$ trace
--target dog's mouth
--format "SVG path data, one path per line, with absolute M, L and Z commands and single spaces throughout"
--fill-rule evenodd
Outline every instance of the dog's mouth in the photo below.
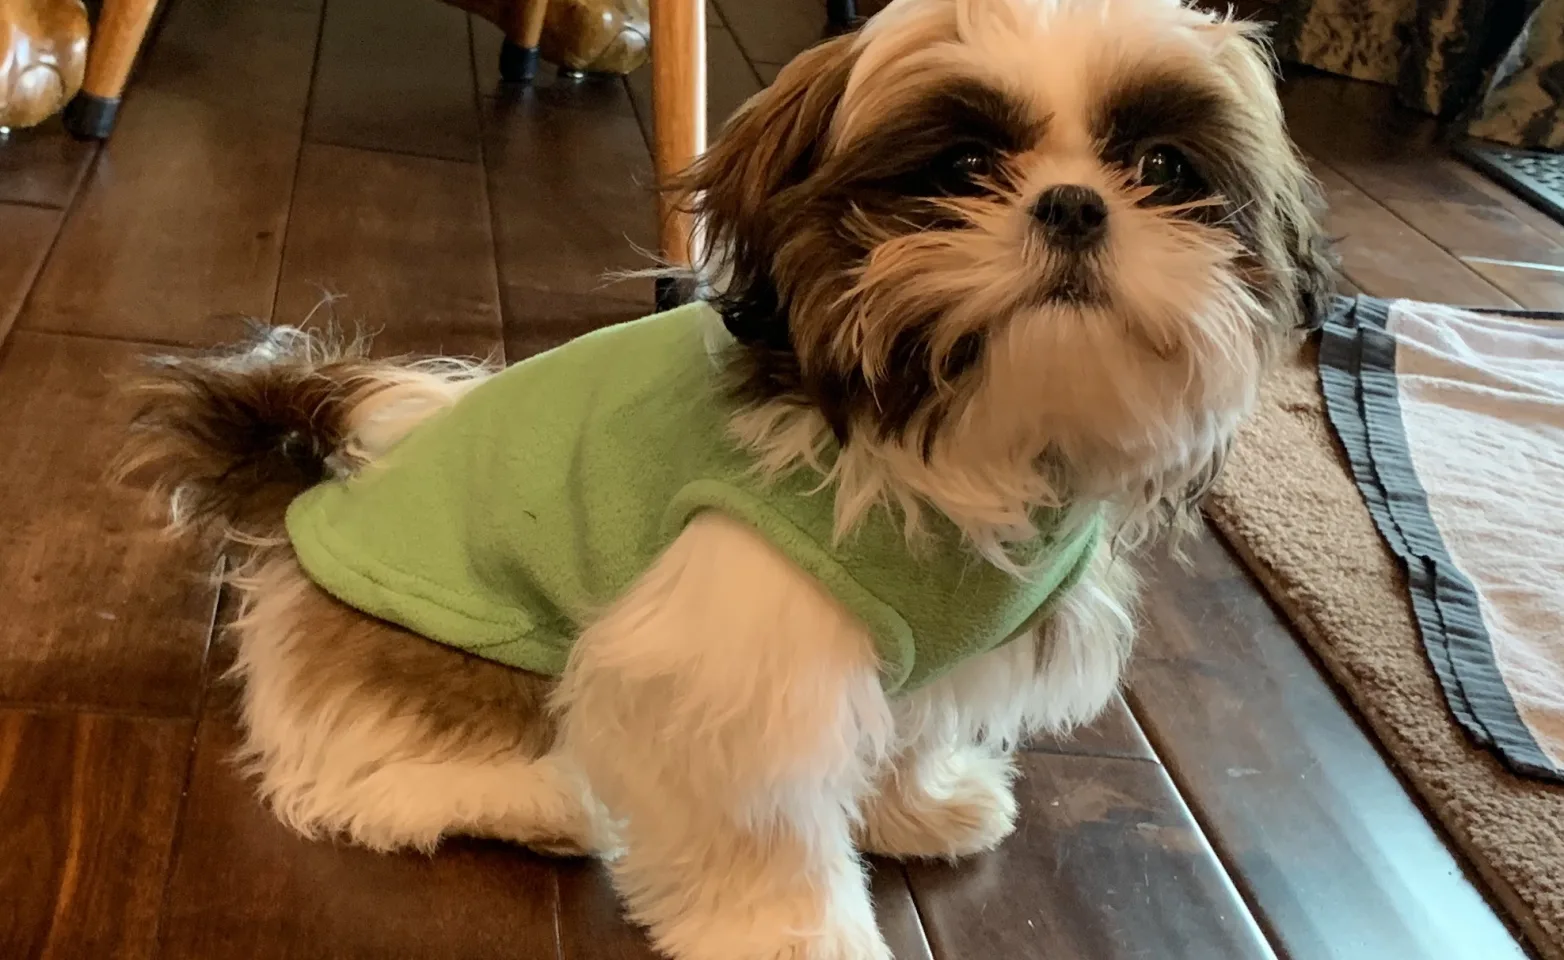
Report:
M 1102 271 L 1091 257 L 1075 256 L 1066 260 L 1053 269 L 1034 288 L 1030 300 L 1038 306 L 1106 307 L 1111 303 L 1111 291 Z

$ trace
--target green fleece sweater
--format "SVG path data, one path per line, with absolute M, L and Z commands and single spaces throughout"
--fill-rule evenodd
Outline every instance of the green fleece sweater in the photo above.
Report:
M 449 410 L 420 425 L 376 463 L 350 478 L 321 484 L 295 499 L 287 514 L 287 530 L 304 569 L 323 588 L 353 607 L 479 656 L 535 672 L 558 676 L 585 621 L 627 590 L 696 514 L 714 509 L 748 525 L 809 573 L 868 626 L 882 660 L 882 685 L 892 693 L 932 681 L 966 657 L 990 650 L 1017 636 L 1080 576 L 1101 533 L 1096 520 L 1066 534 L 1054 529 L 1014 555 L 1032 570 L 1024 580 L 1006 574 L 980 558 L 943 517 L 913 552 L 891 511 L 878 508 L 840 544 L 833 544 L 833 495 L 808 468 L 767 484 L 754 474 L 752 459 L 731 441 L 726 427 L 734 405 L 724 397 L 703 342 L 704 305 L 694 305 L 591 334 L 510 368 L 479 385 Z

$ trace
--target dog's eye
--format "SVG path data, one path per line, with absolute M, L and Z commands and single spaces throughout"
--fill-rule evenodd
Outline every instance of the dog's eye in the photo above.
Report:
M 1205 184 L 1188 157 L 1176 148 L 1166 145 L 1153 145 L 1141 151 L 1136 160 L 1136 181 L 1142 186 L 1154 188 L 1158 199 L 1169 200 L 1187 199 L 1205 192 Z
M 947 159 L 946 163 L 951 171 L 968 177 L 975 177 L 985 175 L 990 171 L 992 166 L 991 159 L 986 153 L 975 148 L 962 148 L 953 152 Z
M 977 145 L 964 145 L 952 149 L 940 157 L 935 166 L 941 192 L 962 195 L 976 194 L 982 190 L 980 181 L 992 175 L 995 170 L 995 161 L 991 152 Z

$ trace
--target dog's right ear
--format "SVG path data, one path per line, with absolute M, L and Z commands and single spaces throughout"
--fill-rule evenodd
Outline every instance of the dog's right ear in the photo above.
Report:
M 832 119 L 845 90 L 856 54 L 850 34 L 812 47 L 786 66 L 772 85 L 746 102 L 729 121 L 707 152 L 665 186 L 674 194 L 681 209 L 693 214 L 703 250 L 699 267 L 716 292 L 713 300 L 731 333 L 741 341 L 782 349 L 788 346 L 787 313 L 772 276 L 772 261 L 782 241 L 788 189 L 803 183 L 819 162 Z

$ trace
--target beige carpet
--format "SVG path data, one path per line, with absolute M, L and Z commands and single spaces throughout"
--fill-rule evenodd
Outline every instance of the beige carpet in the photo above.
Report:
M 1212 520 L 1291 618 L 1487 884 L 1497 901 L 1546 960 L 1564 960 L 1564 789 L 1512 776 L 1486 751 L 1472 745 L 1454 721 L 1419 639 L 1401 569 L 1377 532 L 1327 424 L 1312 347 L 1273 379 L 1259 414 L 1246 427 L 1225 474 L 1207 506 Z

